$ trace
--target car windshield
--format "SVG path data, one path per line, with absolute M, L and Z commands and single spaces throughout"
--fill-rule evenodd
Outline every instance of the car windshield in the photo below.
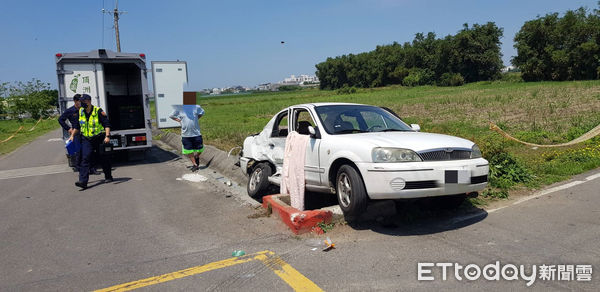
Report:
M 327 106 L 317 106 L 315 109 L 327 133 L 332 134 L 345 134 L 371 132 L 410 131 L 413 131 L 412 128 L 390 112 L 379 107 L 363 105 L 329 105 Z

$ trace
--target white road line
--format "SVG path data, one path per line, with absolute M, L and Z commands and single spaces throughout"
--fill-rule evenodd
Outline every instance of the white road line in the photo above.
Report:
M 65 164 L 61 164 L 59 165 L 53 165 L 36 167 L 26 168 L 17 169 L 5 170 L 0 171 L 0 180 L 4 179 L 8 179 L 26 177 L 43 175 L 73 172 L 72 169 Z
M 505 206 L 501 207 L 495 209 L 487 210 L 488 213 L 492 213 L 496 211 L 500 210 L 512 205 L 516 205 L 527 201 L 533 199 L 541 197 L 551 193 L 569 188 L 586 182 L 587 181 L 574 181 L 569 183 L 548 189 L 539 192 L 533 195 L 528 197 L 522 198 L 514 202 L 510 205 Z
M 49 142 L 63 141 L 63 139 L 61 138 L 52 138 L 47 140 Z
M 590 181 L 594 179 L 600 178 L 600 173 L 585 177 L 585 181 L 575 181 L 562 185 L 541 191 L 531 196 L 519 199 L 511 204 L 501 207 L 480 212 L 474 214 L 470 214 L 459 217 L 453 219 L 450 224 L 453 225 L 472 219 L 478 217 L 484 216 L 485 212 L 492 213 L 502 209 L 528 201 L 532 199 L 538 198 L 551 193 L 562 190 L 567 189 L 586 182 Z
M 588 181 L 595 179 L 600 178 L 600 173 L 597 174 L 593 175 L 592 175 L 585 178 Z
M 577 185 L 581 184 L 596 178 L 600 177 L 600 174 L 597 174 L 586 178 L 586 181 L 575 181 L 562 185 L 541 191 L 533 195 L 528 197 L 522 198 L 512 203 L 512 204 L 489 210 L 484 210 L 489 214 L 508 207 L 512 206 L 537 198 L 547 195 L 554 192 L 570 188 Z M 483 216 L 484 212 L 479 213 L 471 214 L 456 218 L 450 222 L 451 224 L 455 224 L 478 217 Z

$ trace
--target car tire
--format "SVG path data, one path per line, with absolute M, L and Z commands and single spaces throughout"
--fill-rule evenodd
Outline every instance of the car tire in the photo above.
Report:
M 267 193 L 270 185 L 268 178 L 272 173 L 271 167 L 266 163 L 262 162 L 255 165 L 250 173 L 247 188 L 248 195 L 253 198 L 259 198 Z
M 354 218 L 364 212 L 368 203 L 368 198 L 362 177 L 361 177 L 356 169 L 349 165 L 342 165 L 337 173 L 335 184 L 338 203 L 345 216 L 348 218 Z

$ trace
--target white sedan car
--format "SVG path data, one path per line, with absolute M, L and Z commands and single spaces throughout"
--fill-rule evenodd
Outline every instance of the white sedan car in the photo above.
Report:
M 332 193 L 337 195 L 340 207 L 346 215 L 355 216 L 364 211 L 369 200 L 392 199 L 402 199 L 444 196 L 457 207 L 470 194 L 483 190 L 488 182 L 489 163 L 482 156 L 479 147 L 469 140 L 446 135 L 420 132 L 418 124 L 407 125 L 391 110 L 369 105 L 341 103 L 316 103 L 291 106 L 277 113 L 267 124 L 261 132 L 245 139 L 240 160 L 241 169 L 249 178 L 247 190 L 250 196 L 257 197 L 265 193 L 271 185 L 280 186 L 286 137 L 289 131 L 311 136 L 306 151 L 305 168 L 305 187 L 307 191 Z

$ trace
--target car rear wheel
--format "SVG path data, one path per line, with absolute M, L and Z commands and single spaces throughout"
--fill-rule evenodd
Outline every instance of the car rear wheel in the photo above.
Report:
M 270 184 L 268 178 L 272 172 L 270 167 L 267 163 L 259 163 L 254 166 L 250 174 L 247 189 L 248 194 L 250 197 L 257 198 L 261 197 L 267 193 Z
M 359 215 L 366 209 L 368 201 L 367 193 L 362 179 L 356 169 L 349 165 L 342 165 L 338 171 L 336 178 L 336 190 L 339 206 L 346 216 L 354 217 Z

